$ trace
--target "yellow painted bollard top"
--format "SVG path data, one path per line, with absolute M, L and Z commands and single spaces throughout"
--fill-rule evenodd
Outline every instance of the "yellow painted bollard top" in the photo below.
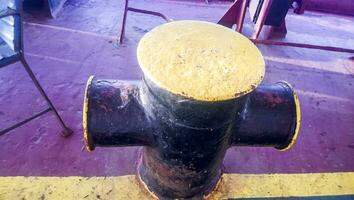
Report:
M 213 23 L 198 21 L 187 20 L 185 21 L 175 21 L 158 26 L 146 34 L 139 43 L 137 51 L 138 62 L 146 77 L 162 88 L 170 92 L 189 98 L 202 101 L 218 101 L 236 98 L 250 92 L 259 85 L 264 76 L 265 70 L 265 62 L 260 52 L 254 44 L 243 35 L 228 28 Z

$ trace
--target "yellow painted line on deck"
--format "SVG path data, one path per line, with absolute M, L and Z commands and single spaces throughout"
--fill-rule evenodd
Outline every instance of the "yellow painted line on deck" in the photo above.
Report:
M 67 177 L 25 177 L 21 176 L 11 177 L 0 177 L 0 199 L 51 199 L 55 200 L 70 199 L 76 200 L 81 199 L 151 199 L 141 186 L 134 175 L 127 176 L 111 177 L 79 177 L 75 176 Z M 299 174 L 224 174 L 218 188 L 207 199 L 245 198 L 266 197 L 287 197 L 294 196 L 298 197 L 311 196 L 346 195 L 354 194 L 354 172 L 349 172 L 345 173 L 321 173 Z
M 214 194 L 211 195 L 212 199 L 237 198 L 275 197 L 286 197 L 297 196 L 295 197 L 314 196 L 343 195 L 354 194 L 354 172 L 348 173 L 321 173 L 299 174 L 225 174 L 221 184 Z
M 85 35 L 102 38 L 106 39 L 110 39 L 113 40 L 118 38 L 115 36 L 105 35 L 92 32 L 78 30 L 76 29 L 69 28 L 57 26 L 45 24 L 36 23 L 28 22 L 24 22 L 25 25 L 27 25 L 35 27 L 51 29 L 60 31 L 64 31 L 67 32 L 80 34 Z
M 73 61 L 68 59 L 64 59 L 50 56 L 46 56 L 37 54 L 31 53 L 26 52 L 25 55 L 28 56 L 34 57 L 42 59 L 47 59 L 55 61 L 67 63 L 71 64 L 75 64 L 78 65 L 82 63 L 75 61 Z

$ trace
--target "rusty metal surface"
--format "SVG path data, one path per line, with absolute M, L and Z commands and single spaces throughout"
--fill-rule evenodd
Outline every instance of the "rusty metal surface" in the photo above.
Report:
M 138 167 L 139 176 L 153 194 L 161 198 L 202 198 L 213 190 L 222 174 L 221 164 L 227 149 L 233 145 L 270 146 L 281 149 L 288 147 L 294 136 L 297 122 L 296 107 L 293 91 L 288 85 L 282 83 L 263 85 L 248 95 L 225 101 L 200 101 L 173 94 L 159 87 L 146 78 L 140 82 L 134 82 L 90 79 L 86 89 L 84 109 L 84 136 L 88 150 L 93 150 L 95 146 L 108 147 L 131 146 L 143 146 Z
M 240 116 L 241 119 L 238 126 L 236 124 L 235 133 L 231 143 L 236 146 L 270 146 L 279 149 L 286 149 L 296 138 L 296 126 L 300 126 L 300 117 L 296 111 L 296 102 L 293 90 L 290 86 L 283 82 L 279 82 L 275 84 L 267 84 L 261 85 L 250 94 L 248 100 L 244 109 Z
M 147 117 L 142 106 L 138 103 L 138 82 L 132 81 L 128 82 L 109 80 L 100 80 L 92 79 L 87 87 L 86 99 L 84 107 L 87 107 L 87 113 L 85 113 L 87 120 L 84 124 L 85 128 L 85 142 L 88 150 L 94 150 L 95 146 L 141 146 L 148 145 L 152 139 L 148 136 L 147 132 L 151 132 Z

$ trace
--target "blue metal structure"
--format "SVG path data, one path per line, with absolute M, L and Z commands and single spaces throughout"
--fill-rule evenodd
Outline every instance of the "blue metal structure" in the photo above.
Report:
M 20 5 L 19 1 L 1 0 L 0 7 L 0 67 L 3 67 L 19 60 L 20 59 L 21 49 L 23 49 L 23 44 L 21 34 L 22 30 L 21 21 Z

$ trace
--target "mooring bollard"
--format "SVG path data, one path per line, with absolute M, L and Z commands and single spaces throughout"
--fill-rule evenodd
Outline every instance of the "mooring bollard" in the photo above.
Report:
M 300 109 L 298 100 L 291 86 L 285 82 L 259 85 L 264 78 L 265 64 L 263 58 L 256 46 L 242 35 L 222 26 L 206 22 L 196 21 L 175 21 L 160 26 L 147 33 L 140 41 L 137 52 L 139 64 L 144 74 L 142 81 L 98 80 L 92 77 L 88 81 L 85 97 L 83 118 L 84 122 L 84 136 L 87 149 L 91 151 L 96 147 L 143 146 L 138 166 L 138 176 L 153 196 L 162 199 L 189 198 L 201 199 L 212 192 L 222 175 L 221 166 L 226 150 L 233 146 L 255 146 L 274 147 L 281 150 L 289 149 L 294 142 L 299 131 L 300 121 Z

